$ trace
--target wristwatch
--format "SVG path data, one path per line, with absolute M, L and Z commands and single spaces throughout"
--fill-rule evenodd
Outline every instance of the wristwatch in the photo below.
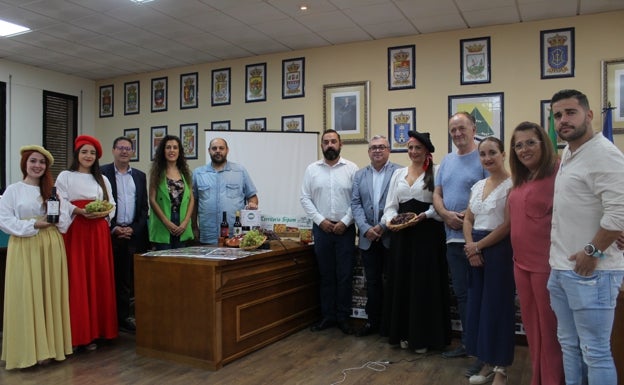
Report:
M 586 255 L 591 256 L 595 258 L 604 258 L 605 254 L 600 250 L 592 243 L 590 242 L 591 243 L 587 243 L 584 247 L 584 251 Z

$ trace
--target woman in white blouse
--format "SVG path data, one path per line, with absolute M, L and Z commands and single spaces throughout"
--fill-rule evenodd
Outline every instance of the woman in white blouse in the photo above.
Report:
M 444 226 L 442 221 L 433 207 L 434 178 L 438 168 L 432 162 L 432 154 L 435 149 L 429 138 L 429 134 L 410 131 L 407 145 L 410 165 L 395 171 L 391 179 L 382 221 L 387 223 L 399 213 L 412 212 L 418 215 L 417 221 L 411 226 L 391 233 L 390 252 L 388 263 L 388 279 L 383 308 L 381 334 L 388 335 L 390 344 L 397 344 L 421 354 L 431 349 L 443 349 L 450 341 L 449 289 Z
M 515 291 L 512 252 L 509 236 L 509 223 L 505 214 L 507 197 L 512 185 L 510 176 L 504 165 L 505 155 L 503 142 L 494 137 L 489 137 L 480 142 L 478 149 L 482 165 L 489 173 L 489 177 L 478 182 L 472 187 L 469 204 L 464 220 L 465 252 L 470 264 L 467 305 L 466 334 L 466 350 L 485 364 L 479 373 L 469 378 L 470 384 L 482 384 L 493 380 L 494 385 L 506 384 L 507 380 L 505 368 L 512 363 L 514 354 L 515 302 Z
M 96 138 L 86 135 L 79 135 L 74 142 L 74 157 L 69 170 L 62 171 L 57 177 L 56 184 L 59 193 L 67 203 L 65 206 L 72 216 L 72 223 L 64 237 L 68 263 L 68 273 L 70 281 L 70 291 L 69 295 L 73 346 L 77 348 L 97 349 L 97 339 L 112 339 L 118 337 L 118 329 L 115 294 L 113 258 L 109 224 L 109 220 L 116 214 L 114 209 L 104 218 L 95 213 L 86 212 L 86 205 L 95 200 L 105 200 L 115 205 L 109 180 L 101 174 L 99 163 L 102 153 L 101 143 Z
M 23 180 L 8 186 L 0 201 L 0 229 L 10 235 L 7 253 L 2 350 L 2 360 L 6 362 L 6 369 L 24 368 L 54 360 L 63 361 L 72 351 L 68 290 L 67 262 L 63 239 L 59 231 L 65 232 L 70 222 L 69 217 L 61 212 L 58 225 L 46 222 L 46 199 L 51 196 L 53 184 L 50 169 L 54 161 L 53 156 L 41 146 L 31 145 L 20 148 Z

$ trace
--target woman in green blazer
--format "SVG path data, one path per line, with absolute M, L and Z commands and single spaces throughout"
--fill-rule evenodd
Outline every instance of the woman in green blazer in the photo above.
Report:
M 149 219 L 149 238 L 157 250 L 163 250 L 184 247 L 186 241 L 194 239 L 191 224 L 191 217 L 195 203 L 192 191 L 192 176 L 184 155 L 182 143 L 177 136 L 167 135 L 162 139 L 157 148 L 151 168 L 149 188 L 149 197 L 151 212 Z

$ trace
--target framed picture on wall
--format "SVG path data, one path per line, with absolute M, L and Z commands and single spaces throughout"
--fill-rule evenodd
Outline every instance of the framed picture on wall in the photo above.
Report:
M 287 132 L 304 132 L 304 115 L 291 115 L 287 116 L 281 116 L 281 130 Z
M 490 62 L 491 64 L 490 53 L 490 37 L 480 37 L 482 38 L 464 39 L 460 40 L 461 68 L 461 85 L 481 83 L 490 83 L 491 79 Z
M 100 86 L 99 107 L 99 117 L 102 118 L 108 117 L 112 117 L 114 113 L 114 85 Z
M 133 152 L 130 161 L 135 162 L 135 161 L 139 161 L 139 128 L 131 128 L 129 129 L 124 129 L 124 137 L 128 138 L 131 142 L 132 144 L 132 148 Z
M 198 123 L 189 123 L 187 124 L 180 124 L 180 135 L 179 137 L 182 143 L 184 151 L 184 155 L 186 159 L 198 159 L 197 145 L 198 146 Z
M 388 109 L 388 135 L 387 137 L 390 144 L 390 152 L 407 152 L 407 142 L 409 138 L 408 133 L 410 131 L 416 130 L 416 108 L 402 108 L 398 109 Z
M 299 57 L 301 58 L 287 59 L 282 61 L 282 98 L 285 99 L 290 98 L 305 97 L 305 57 Z
M 230 120 L 225 120 L 223 121 L 212 121 L 211 124 L 211 130 L 216 130 L 227 131 L 231 130 L 231 124 Z
M 198 107 L 198 73 L 194 72 L 180 75 L 180 109 L 189 109 Z
M 248 119 L 245 119 L 245 130 L 248 131 L 266 131 L 266 118 L 252 118 Z
M 231 72 L 230 68 L 222 68 L 218 69 L 212 70 L 212 79 L 211 102 L 211 106 L 225 105 L 229 105 L 231 100 L 230 96 L 231 90 L 230 74 Z
M 619 59 L 605 60 L 602 61 L 602 88 L 603 98 L 602 105 L 603 109 L 611 107 L 613 109 L 609 111 L 612 115 L 613 134 L 624 134 L 624 58 Z
M 151 80 L 151 112 L 158 112 L 167 111 L 168 99 L 168 77 L 162 77 L 160 78 L 155 78 Z
M 323 85 L 323 110 L 324 130 L 333 129 L 340 132 L 343 143 L 368 143 L 369 107 L 369 81 L 357 82 Z
M 246 103 L 266 101 L 266 63 L 259 63 L 255 64 L 246 65 L 245 99 Z
M 504 142 L 504 121 L 503 117 L 504 99 L 504 93 L 484 93 L 482 94 L 453 95 L 448 96 L 448 104 L 449 118 L 454 114 L 458 112 L 468 112 L 475 118 L 477 129 L 475 140 L 479 141 L 488 136 L 494 136 Z M 456 150 L 450 135 L 448 135 L 448 151 L 451 152 Z
M 415 45 L 404 45 L 406 46 L 388 47 L 388 90 L 411 89 L 415 88 Z
M 140 82 L 138 81 L 124 83 L 124 115 L 128 115 L 139 114 L 140 110 Z
M 154 161 L 154 156 L 159 145 L 162 140 L 167 134 L 167 126 L 151 126 L 150 149 L 151 149 L 150 154 L 150 160 Z
M 562 29 L 557 29 L 540 31 L 540 50 L 541 72 L 541 79 L 570 77 L 574 77 L 575 71 L 575 59 L 574 28 L 564 28 Z

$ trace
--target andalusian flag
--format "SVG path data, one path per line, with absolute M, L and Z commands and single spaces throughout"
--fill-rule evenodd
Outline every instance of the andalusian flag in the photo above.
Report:
M 555 152 L 559 151 L 558 150 L 557 141 L 557 133 L 556 133 L 554 120 L 552 108 L 550 110 L 549 121 L 548 134 L 554 147 Z

